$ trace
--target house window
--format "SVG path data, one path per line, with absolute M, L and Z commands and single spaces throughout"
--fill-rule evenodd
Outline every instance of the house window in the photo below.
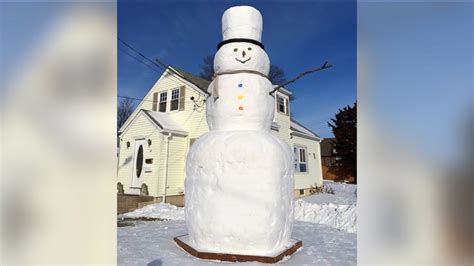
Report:
M 299 192 L 300 195 L 304 195 L 305 193 L 304 189 L 300 189 Z
M 142 172 L 143 164 L 143 147 L 144 146 L 140 145 L 137 153 L 136 166 L 136 174 L 137 178 L 140 178 Z
M 286 115 L 288 114 L 288 99 L 285 98 L 278 95 L 277 96 L 277 111 Z
M 296 172 L 305 173 L 308 171 L 307 162 L 307 151 L 305 147 L 294 146 L 295 168 L 295 170 Z
M 179 104 L 180 93 L 180 89 L 179 88 L 177 89 L 172 90 L 171 100 L 170 109 L 171 111 L 178 110 Z
M 159 108 L 159 112 L 166 112 L 167 96 L 167 92 L 161 92 L 160 95 Z

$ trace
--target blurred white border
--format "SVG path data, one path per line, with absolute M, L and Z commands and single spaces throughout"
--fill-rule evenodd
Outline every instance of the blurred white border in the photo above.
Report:
M 472 147 L 465 143 L 472 143 L 473 41 L 473 2 L 416 2 L 358 1 L 358 213 L 358 264 L 443 264 L 472 263 L 474 230 L 472 204 L 472 172 L 466 174 L 468 168 L 472 169 Z
M 116 264 L 116 196 L 115 192 L 116 120 L 116 3 L 33 3 L 1 3 L 4 20 L 1 26 L 4 33 L 25 35 L 21 36 L 8 35 L 2 42 L 13 40 L 34 40 L 27 45 L 20 43 L 3 43 L 8 48 L 20 55 L 21 61 L 3 61 L 2 66 L 15 68 L 15 72 L 1 71 L 8 74 L 8 87 L 3 87 L 1 163 L 2 167 L 1 192 L 2 229 L 1 238 L 2 263 L 21 264 Z M 30 49 L 22 52 L 14 49 L 15 45 L 24 45 Z M 16 32 L 5 27 L 20 28 Z M 37 23 L 44 20 L 49 23 Z M 29 27 L 17 24 L 21 22 Z

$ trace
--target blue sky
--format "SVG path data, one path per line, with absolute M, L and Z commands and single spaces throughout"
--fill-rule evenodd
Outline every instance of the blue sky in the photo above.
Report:
M 466 154 L 467 142 L 472 140 L 472 132 L 467 132 L 473 113 L 473 93 L 474 39 L 473 2 L 433 2 L 377 3 L 361 2 L 358 7 L 359 55 L 359 95 L 361 99 L 359 111 L 365 110 L 365 123 L 369 121 L 367 114 L 376 119 L 370 122 L 388 137 L 408 146 L 407 154 L 413 154 L 415 148 L 425 158 L 437 159 L 437 166 L 441 163 L 459 163 Z M 358 123 L 363 127 L 367 124 Z
M 333 68 L 307 76 L 288 86 L 297 98 L 292 103 L 292 113 L 296 119 L 323 137 L 332 137 L 332 132 L 326 123 L 332 118 L 339 108 L 353 104 L 356 98 L 356 1 L 303 1 L 299 2 L 279 1 L 196 1 L 192 2 L 158 1 L 118 1 L 118 37 L 140 51 L 151 59 L 159 59 L 167 64 L 174 65 L 195 74 L 200 72 L 199 66 L 204 56 L 215 53 L 217 44 L 222 40 L 221 29 L 221 16 L 227 8 L 237 5 L 250 5 L 256 7 L 263 14 L 263 42 L 272 63 L 283 68 L 288 79 L 307 69 L 320 65 L 326 60 L 334 64 Z M 136 98 L 143 98 L 160 75 L 123 52 L 128 49 L 119 43 L 118 60 L 118 94 Z

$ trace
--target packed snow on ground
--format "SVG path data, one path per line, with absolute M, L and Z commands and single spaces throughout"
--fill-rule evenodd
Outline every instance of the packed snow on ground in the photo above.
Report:
M 121 227 L 118 228 L 118 265 L 147 265 L 151 266 L 166 265 L 217 265 L 222 263 L 197 259 L 186 253 L 177 246 L 172 238 L 186 234 L 186 226 L 184 221 L 137 221 L 135 226 Z M 294 225 L 292 237 L 303 241 L 303 248 L 285 261 L 280 263 L 290 265 L 356 265 L 356 234 L 349 233 L 332 228 L 324 225 L 297 221 Z M 241 263 L 247 265 L 269 265 L 254 262 L 250 263 Z
M 303 240 L 303 248 L 282 264 L 301 265 L 356 265 L 356 185 L 345 184 L 325 181 L 324 185 L 333 189 L 334 194 L 318 194 L 298 199 L 295 203 L 295 222 L 292 237 Z M 186 226 L 184 220 L 184 209 L 172 205 L 159 203 L 150 205 L 125 214 L 119 215 L 119 218 L 130 218 L 134 219 L 145 218 L 162 219 L 166 221 L 135 221 L 133 226 L 118 227 L 118 264 L 123 265 L 172 265 L 176 264 L 193 265 L 215 264 L 217 263 L 199 260 L 188 255 L 175 245 L 173 238 L 177 236 L 186 234 Z M 244 263 L 251 265 L 260 265 L 257 263 Z

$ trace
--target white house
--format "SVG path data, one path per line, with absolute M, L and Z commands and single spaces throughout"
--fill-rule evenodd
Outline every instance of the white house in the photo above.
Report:
M 122 185 L 126 194 L 137 194 L 146 193 L 163 201 L 178 205 L 183 205 L 186 154 L 190 147 L 197 138 L 209 131 L 205 115 L 205 100 L 208 95 L 207 88 L 210 82 L 206 80 L 174 67 L 169 66 L 143 99 L 129 118 L 119 130 L 119 147 L 117 173 L 117 182 Z M 275 96 L 275 106 L 276 110 L 271 132 L 289 144 L 295 151 L 295 196 L 307 195 L 312 187 L 322 186 L 322 179 L 320 145 L 321 138 L 289 116 L 291 109 L 289 98 L 291 94 L 288 90 L 280 89 Z

